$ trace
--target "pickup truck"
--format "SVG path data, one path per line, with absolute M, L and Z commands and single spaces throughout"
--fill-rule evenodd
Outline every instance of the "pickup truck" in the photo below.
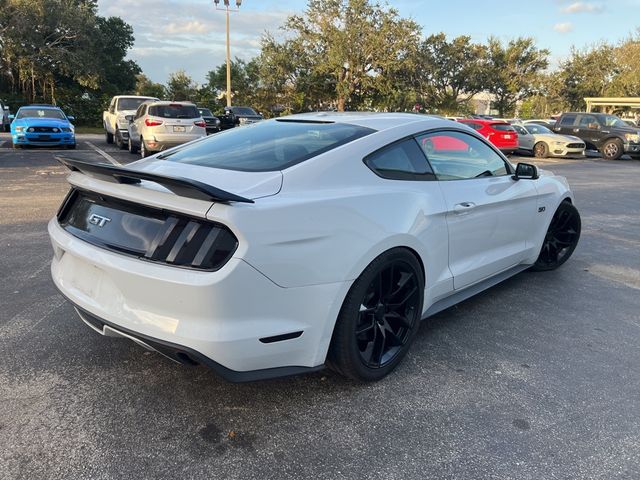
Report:
M 598 150 L 606 160 L 616 160 L 626 153 L 635 159 L 640 158 L 640 130 L 627 124 L 617 116 L 600 113 L 578 112 L 568 112 L 562 114 L 552 129 L 555 133 L 574 136 L 583 140 L 588 150 Z
M 110 144 L 115 142 L 118 148 L 123 149 L 128 146 L 128 128 L 129 122 L 125 117 L 128 115 L 134 115 L 140 104 L 146 101 L 151 100 L 157 101 L 158 99 L 154 97 L 123 95 L 119 96 L 114 96 L 110 102 L 108 110 L 103 112 L 103 124 L 105 131 L 106 142 Z

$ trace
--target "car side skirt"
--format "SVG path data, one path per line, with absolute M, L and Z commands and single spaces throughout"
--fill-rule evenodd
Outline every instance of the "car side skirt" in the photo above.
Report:
M 485 290 L 490 288 L 515 275 L 529 268 L 532 265 L 516 265 L 494 276 L 485 279 L 462 290 L 456 291 L 451 295 L 444 298 L 436 302 L 429 307 L 422 318 L 425 319 L 457 304 Z

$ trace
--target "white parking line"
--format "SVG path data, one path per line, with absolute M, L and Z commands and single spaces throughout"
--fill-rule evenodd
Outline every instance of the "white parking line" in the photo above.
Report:
M 113 164 L 118 166 L 122 166 L 122 163 L 121 163 L 107 153 L 102 150 L 90 142 L 89 141 L 85 141 L 85 143 L 95 151 L 106 159 Z

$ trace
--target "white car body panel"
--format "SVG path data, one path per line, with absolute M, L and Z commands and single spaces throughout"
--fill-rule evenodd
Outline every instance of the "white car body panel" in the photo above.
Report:
M 179 196 L 152 182 L 129 185 L 72 172 L 68 182 L 81 189 L 224 224 L 237 236 L 238 246 L 232 257 L 219 271 L 198 271 L 154 263 L 116 253 L 78 239 L 62 228 L 55 217 L 48 225 L 53 248 L 52 275 L 56 286 L 78 307 L 111 323 L 116 332 L 118 328 L 186 347 L 237 373 L 284 367 L 318 367 L 324 363 L 337 315 L 352 283 L 375 258 L 387 250 L 400 246 L 414 251 L 425 269 L 424 315 L 437 302 L 519 265 L 523 268 L 535 262 L 554 211 L 564 199 L 574 199 L 565 179 L 543 171 L 537 180 L 514 180 L 511 175 L 454 181 L 403 181 L 380 178 L 362 162 L 366 155 L 401 138 L 433 129 L 454 129 L 487 141 L 464 125 L 426 116 L 402 114 L 310 114 L 291 117 L 314 120 L 323 119 L 366 126 L 380 130 L 278 172 L 241 172 L 160 160 L 154 157 L 131 164 L 131 170 L 191 178 L 251 199 L 256 203 L 221 203 Z M 301 336 L 282 342 L 262 343 L 257 339 L 279 335 L 302 330 Z M 470 202 L 475 208 L 460 212 L 459 205 Z

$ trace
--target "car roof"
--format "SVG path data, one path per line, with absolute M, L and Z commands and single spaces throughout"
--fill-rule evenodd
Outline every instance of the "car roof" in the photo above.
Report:
M 486 119 L 478 119 L 474 118 L 472 119 L 464 119 L 458 120 L 458 122 L 463 123 L 477 123 L 485 125 L 502 124 L 510 125 L 507 121 L 502 120 Z
M 147 105 L 160 106 L 176 105 L 187 106 L 196 106 L 193 102 L 187 101 L 172 101 L 152 100 L 148 100 L 145 102 Z
M 359 112 L 311 112 L 291 115 L 278 118 L 293 121 L 327 123 L 339 123 L 356 125 L 380 131 L 409 123 L 420 122 L 425 123 L 425 128 L 434 128 L 451 126 L 452 122 L 442 117 L 422 114 L 404 113 Z

